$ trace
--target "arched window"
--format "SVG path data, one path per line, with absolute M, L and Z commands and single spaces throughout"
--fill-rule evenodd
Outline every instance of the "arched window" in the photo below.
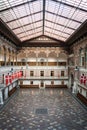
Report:
M 45 65 L 44 64 L 44 59 L 40 59 L 41 66 Z

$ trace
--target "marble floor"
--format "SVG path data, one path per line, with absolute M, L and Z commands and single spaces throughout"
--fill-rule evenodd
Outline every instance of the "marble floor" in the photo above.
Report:
M 82 107 L 72 95 L 71 96 L 67 89 L 47 89 L 43 90 L 37 89 L 20 89 L 16 95 L 9 100 L 9 102 L 8 102 L 0 113 L 0 130 L 87 130 L 87 110 Z

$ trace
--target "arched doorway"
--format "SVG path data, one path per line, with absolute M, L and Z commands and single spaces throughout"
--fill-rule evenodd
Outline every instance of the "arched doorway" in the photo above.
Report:
M 71 90 L 74 84 L 74 76 L 71 72 L 70 79 L 71 77 Z
M 41 81 L 40 86 L 43 87 L 44 87 L 44 81 Z
M 72 72 L 69 77 L 69 86 L 68 86 L 72 91 L 72 89 L 74 82 L 74 76 Z
M 45 87 L 44 81 L 42 80 L 41 79 L 39 87 L 40 89 L 44 89 Z

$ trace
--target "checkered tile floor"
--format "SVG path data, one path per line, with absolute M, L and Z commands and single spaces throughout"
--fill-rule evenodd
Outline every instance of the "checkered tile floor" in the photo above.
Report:
M 35 89 L 20 89 L 20 90 L 16 96 L 11 99 L 4 108 L 0 114 L 0 130 L 87 130 L 87 111 L 73 98 L 67 90 L 68 89 L 47 89 L 43 90 Z M 37 109 L 37 112 L 43 112 L 39 114 L 35 113 Z M 46 112 L 48 113 L 43 113 Z

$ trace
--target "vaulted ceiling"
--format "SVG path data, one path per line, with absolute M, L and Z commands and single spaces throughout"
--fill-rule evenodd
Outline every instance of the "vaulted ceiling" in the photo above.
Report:
M 87 0 L 0 0 L 0 13 L 1 23 L 3 23 L 3 25 L 1 29 L 1 32 L 4 28 L 3 26 L 4 26 L 9 29 L 10 32 L 14 39 L 14 36 L 17 41 L 16 40 L 16 45 L 19 41 L 19 43 L 25 43 L 25 41 L 30 41 L 36 37 L 45 36 L 59 42 L 64 43 L 68 42 L 69 39 L 77 32 L 87 20 Z M 78 35 L 74 36 L 77 37 L 77 36 Z

